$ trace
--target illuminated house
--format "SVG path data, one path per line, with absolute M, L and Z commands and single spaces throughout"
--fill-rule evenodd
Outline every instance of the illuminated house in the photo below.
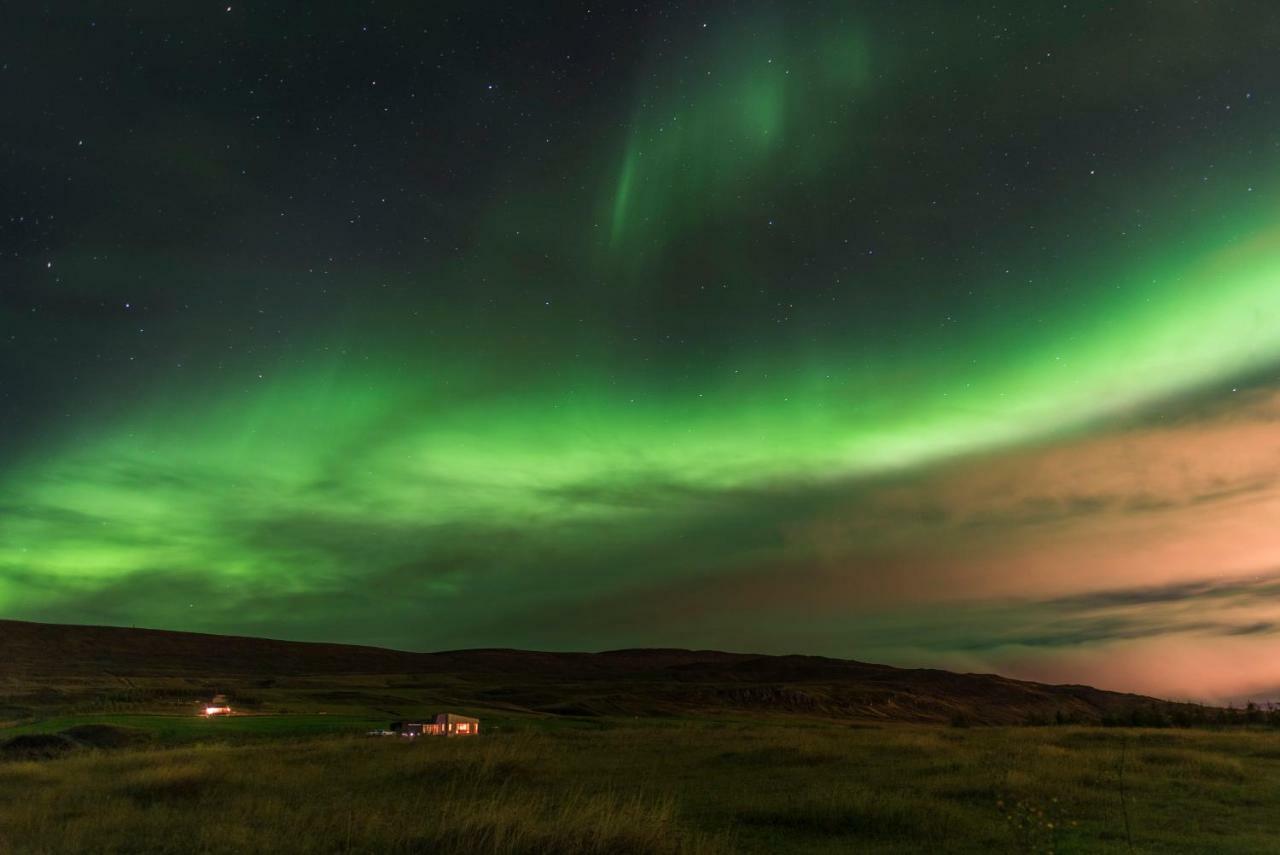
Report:
M 441 713 L 436 716 L 434 723 L 430 725 L 435 729 L 435 733 L 443 735 L 477 735 L 479 731 L 479 719 L 451 713 Z
M 479 735 L 479 719 L 451 713 L 439 713 L 431 722 L 398 722 L 393 724 L 391 729 L 403 736 L 412 738 L 431 735 L 460 736 Z
M 202 714 L 206 717 L 221 715 L 228 715 L 232 714 L 232 709 L 226 696 L 222 694 L 218 694 L 207 704 L 203 708 Z

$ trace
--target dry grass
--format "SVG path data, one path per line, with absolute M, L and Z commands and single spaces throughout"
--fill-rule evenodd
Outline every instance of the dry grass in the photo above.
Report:
M 719 838 L 682 827 L 673 797 L 624 793 L 566 782 L 550 787 L 536 785 L 545 772 L 546 747 L 533 737 L 489 740 L 446 740 L 408 745 L 395 740 L 344 739 L 262 746 L 207 745 L 165 750 L 87 752 L 55 762 L 19 762 L 0 765 L 0 852 L 45 853 L 82 852 L 422 852 L 711 853 L 727 851 Z
M 1116 852 L 1167 852 L 1253 852 L 1273 850 L 1280 826 L 1280 735 L 1264 732 L 1093 730 L 1078 728 L 955 729 L 903 726 L 859 730 L 830 723 L 641 722 L 596 731 L 492 734 L 469 740 L 326 739 L 159 748 L 87 749 L 59 759 L 0 763 L 0 852 L 280 853 L 551 853 L 890 852 Z M 1123 803 L 1119 778 L 1122 749 L 1126 758 Z

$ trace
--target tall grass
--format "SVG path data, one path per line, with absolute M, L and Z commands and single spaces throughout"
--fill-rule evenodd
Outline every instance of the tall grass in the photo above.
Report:
M 671 795 L 616 792 L 570 781 L 544 781 L 546 750 L 534 740 L 516 738 L 488 740 L 440 740 L 409 745 L 396 740 L 339 739 L 257 746 L 203 745 L 178 749 L 84 753 L 57 761 L 0 764 L 0 852 L 420 852 L 713 853 L 727 851 L 723 837 L 685 828 Z
M 1274 852 L 1280 819 L 1280 735 L 1272 733 L 1058 728 L 965 730 L 904 726 L 857 730 L 830 723 L 637 722 L 577 733 L 492 733 L 473 740 L 339 738 L 80 751 L 53 761 L 0 763 L 0 853 L 130 852 L 141 853 L 404 853 L 1043 852 L 1115 852 L 1143 852 Z M 1117 772 L 1121 749 L 1126 753 L 1122 800 Z

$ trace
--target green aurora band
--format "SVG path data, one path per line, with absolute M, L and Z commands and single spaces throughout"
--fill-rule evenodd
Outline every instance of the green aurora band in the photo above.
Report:
M 723 29 L 709 42 L 671 46 L 638 76 L 640 94 L 606 150 L 578 166 L 570 184 L 586 188 L 578 202 L 552 203 L 557 216 L 541 223 L 533 213 L 550 191 L 540 179 L 512 174 L 524 187 L 487 207 L 478 230 L 494 236 L 490 252 L 430 272 L 448 298 L 431 307 L 430 335 L 419 318 L 352 314 L 314 330 L 315 348 L 260 364 L 228 356 L 224 370 L 154 382 L 147 395 L 37 443 L 7 469 L 0 495 L 0 613 L 35 614 L 61 590 L 97 590 L 133 578 L 155 585 L 145 604 L 104 610 L 107 619 L 194 628 L 237 620 L 242 628 L 420 646 L 522 642 L 529 636 L 496 632 L 505 614 L 575 607 L 594 596 L 692 572 L 727 573 L 772 549 L 766 537 L 734 543 L 726 530 L 778 522 L 742 508 L 757 496 L 834 490 L 965 455 L 1062 436 L 1208 390 L 1226 391 L 1280 361 L 1280 212 L 1228 154 L 1240 141 L 1222 142 L 1214 183 L 1169 179 L 1165 163 L 1152 163 L 1126 180 L 1125 203 L 1146 210 L 1147 231 L 1118 237 L 1114 210 L 1086 190 L 1026 219 L 1060 263 L 1014 282 L 993 262 L 913 266 L 900 312 L 839 297 L 797 310 L 767 341 L 740 317 L 760 307 L 760 284 L 783 274 L 756 261 L 750 244 L 825 183 L 856 183 L 871 160 L 885 157 L 872 124 L 889 68 L 923 92 L 935 84 L 859 25 L 785 26 L 764 17 Z M 617 348 L 632 311 L 657 299 L 692 252 L 715 299 L 705 345 L 665 361 L 661 350 Z M 543 321 L 521 307 L 490 307 L 463 295 L 476 282 L 552 292 Z M 353 622 L 335 631 L 289 619 L 319 597 L 335 614 L 350 600 Z M 528 247 L 554 246 L 555 268 L 533 273 L 512 260 Z M 833 281 L 838 275 L 821 265 L 785 273 L 790 282 Z M 837 231 L 831 222 L 791 224 L 817 245 Z M 975 295 L 971 312 L 942 292 Z M 664 59 L 684 52 L 694 58 L 676 67 Z M 1243 140 L 1265 129 L 1241 125 Z
M 731 377 L 657 395 L 585 376 L 577 383 L 531 386 L 513 394 L 471 396 L 473 377 L 434 371 L 428 359 L 414 366 L 370 362 L 357 371 L 298 369 L 247 390 L 228 389 L 197 402 L 163 397 L 141 413 L 19 470 L 6 489 L 6 504 L 59 510 L 54 517 L 9 516 L 0 525 L 0 566 L 33 568 L 44 578 L 110 579 L 145 567 L 217 567 L 217 574 L 306 578 L 313 556 L 242 549 L 228 535 L 228 522 L 305 514 L 421 526 L 499 519 L 537 528 L 604 518 L 619 527 L 661 526 L 674 510 L 613 502 L 573 491 L 588 485 L 666 484 L 701 490 L 741 489 L 793 480 L 848 479 L 1052 434 L 1255 370 L 1280 356 L 1280 242 L 1273 228 L 1179 271 L 1150 276 L 1111 305 L 1094 305 L 1095 320 L 1066 316 L 1052 329 L 1001 342 L 982 332 L 957 349 L 922 356 L 905 373 L 900 363 L 850 368 L 834 353 L 828 365 L 780 366 L 736 389 Z M 923 379 L 879 387 L 877 376 L 905 374 Z M 12 586 L 0 590 L 4 608 L 22 606 Z

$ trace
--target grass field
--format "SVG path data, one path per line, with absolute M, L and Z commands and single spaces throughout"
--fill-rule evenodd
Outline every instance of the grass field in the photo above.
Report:
M 343 715 L 234 716 L 206 718 L 193 715 L 108 714 L 104 715 L 65 715 L 0 730 L 0 738 L 29 733 L 56 733 L 81 724 L 102 724 L 142 730 L 161 743 L 174 743 L 223 740 L 270 739 L 319 735 L 355 734 L 386 726 L 386 719 Z
M 0 853 L 202 853 L 934 853 L 1252 853 L 1280 851 L 1280 713 L 1269 709 L 1218 710 L 1090 689 L 823 659 L 672 650 L 563 654 L 495 650 L 426 654 L 110 628 L 0 623 L 0 787 Z M 480 717 L 483 733 L 476 739 L 366 738 L 368 730 L 446 710 Z M 242 715 L 205 720 L 194 713 L 223 692 Z
M 117 725 L 151 725 L 158 738 L 141 748 L 78 751 L 57 760 L 0 763 L 0 852 L 620 852 L 1140 852 L 1251 853 L 1276 851 L 1280 828 L 1280 735 L 1272 731 L 1139 730 L 1083 727 L 959 728 L 897 724 L 869 727 L 800 720 L 616 720 L 588 729 L 495 731 L 474 739 L 403 740 L 314 734 L 318 716 L 192 722 L 248 729 L 216 743 L 167 744 L 153 716 L 120 716 Z M 39 724 L 47 732 L 70 720 Z

